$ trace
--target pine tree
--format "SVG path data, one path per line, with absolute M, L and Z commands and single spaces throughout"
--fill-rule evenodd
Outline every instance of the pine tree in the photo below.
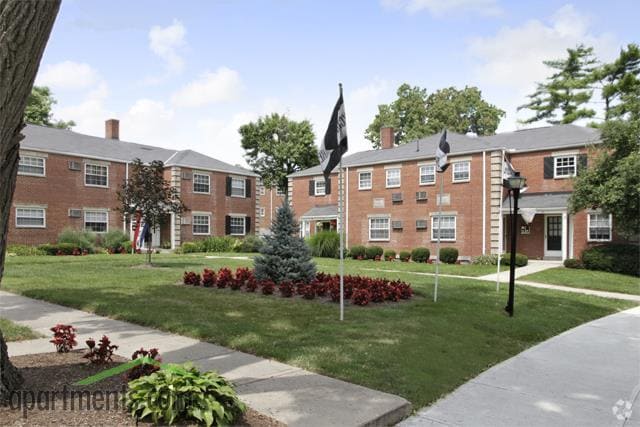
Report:
M 277 210 L 276 217 L 271 227 L 271 234 L 265 237 L 265 243 L 260 251 L 260 255 L 256 256 L 254 260 L 255 275 L 258 280 L 271 280 L 277 284 L 283 281 L 302 282 L 310 282 L 315 278 L 316 266 L 312 259 L 310 250 L 304 240 L 298 236 L 299 227 L 294 218 L 294 214 L 287 201 Z

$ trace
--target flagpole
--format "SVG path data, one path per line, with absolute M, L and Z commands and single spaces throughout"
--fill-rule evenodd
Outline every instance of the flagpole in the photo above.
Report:
M 436 259 L 435 281 L 434 294 L 434 302 L 437 302 L 438 288 L 439 273 L 440 255 L 441 231 L 442 204 L 442 199 L 444 179 L 444 172 L 440 173 L 441 177 L 440 186 L 440 193 L 437 201 L 439 206 L 438 215 L 438 234 L 437 238 Z
M 343 179 L 342 156 L 340 156 L 339 167 L 339 175 L 338 179 L 339 187 L 339 206 L 340 226 L 339 230 L 340 236 L 340 321 L 344 321 L 344 227 L 344 199 Z M 339 83 L 339 87 L 340 97 L 342 97 L 343 92 L 342 83 Z

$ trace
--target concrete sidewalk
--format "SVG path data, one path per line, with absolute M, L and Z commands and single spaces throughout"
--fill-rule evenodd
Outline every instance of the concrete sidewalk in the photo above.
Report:
M 560 267 L 564 264 L 560 261 L 529 260 L 526 266 L 515 268 L 515 278 L 517 279 L 524 276 L 542 271 L 553 268 Z M 508 283 L 509 279 L 509 266 L 500 266 L 501 270 L 499 275 L 501 283 Z M 496 282 L 498 276 L 497 272 L 490 274 L 478 277 L 476 279 Z
M 463 385 L 449 395 L 399 424 L 404 427 L 427 426 L 542 426 L 549 427 L 581 426 L 640 426 L 640 310 L 640 306 L 632 309 L 587 323 L 552 338 L 521 353 L 516 356 L 493 367 Z
M 288 365 L 197 340 L 99 316 L 89 313 L 0 291 L 0 316 L 29 327 L 47 336 L 51 335 L 49 328 L 58 323 L 73 324 L 78 330 L 79 349 L 88 337 L 100 338 L 104 333 L 119 347 L 117 354 L 129 358 L 133 352 L 141 347 L 159 349 L 164 362 L 179 362 L 191 361 L 202 370 L 215 370 L 236 384 L 237 391 L 242 400 L 254 409 L 291 426 L 317 426 L 338 425 L 342 426 L 387 425 L 395 424 L 411 412 L 411 404 L 403 398 L 313 373 Z M 7 343 L 10 356 L 54 351 L 50 338 Z

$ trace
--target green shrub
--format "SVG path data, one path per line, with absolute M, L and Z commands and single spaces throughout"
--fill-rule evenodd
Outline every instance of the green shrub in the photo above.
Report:
M 128 383 L 129 389 L 126 394 L 126 405 L 131 415 L 137 419 L 151 418 L 154 424 L 172 424 L 176 422 L 195 423 L 207 425 L 233 425 L 235 420 L 245 411 L 245 406 L 239 399 L 231 384 L 226 379 L 214 372 L 201 373 L 191 364 L 186 365 L 169 365 L 150 375 L 141 377 Z
M 430 256 L 430 252 L 428 248 L 420 247 L 413 249 L 411 253 L 411 259 L 415 262 L 420 262 L 418 263 L 426 262 L 428 261 Z
M 564 267 L 574 269 L 579 269 L 583 268 L 582 262 L 578 259 L 572 258 L 567 258 L 563 263 Z
M 92 252 L 96 245 L 96 234 L 89 232 L 80 230 L 76 230 L 67 228 L 62 231 L 58 236 L 57 240 L 58 244 L 68 244 L 72 245 L 77 248 L 90 250 Z
M 55 247 L 57 248 L 56 253 L 57 254 L 59 253 L 63 255 L 72 255 L 76 249 L 80 249 L 75 244 L 71 243 L 60 243 Z
M 230 236 L 212 236 L 199 241 L 201 245 L 201 252 L 234 252 L 240 250 L 241 243 L 238 239 Z
M 496 254 L 489 254 L 485 255 L 481 255 L 476 257 L 472 259 L 472 264 L 477 265 L 497 265 L 498 259 L 498 255 Z
M 585 269 L 605 271 L 635 276 L 640 276 L 640 248 L 638 245 L 626 244 L 608 244 L 604 245 L 600 245 L 584 250 L 582 254 L 582 262 Z
M 47 253 L 43 250 L 38 247 L 30 246 L 26 245 L 12 244 L 13 245 L 8 245 L 7 250 L 7 255 L 18 256 L 36 256 L 47 255 Z
M 518 267 L 522 267 L 527 265 L 528 263 L 528 258 L 525 254 L 516 253 L 515 260 L 515 265 Z M 503 253 L 501 259 L 501 265 L 506 265 L 506 266 L 510 265 L 511 259 L 511 254 L 509 253 Z
M 440 249 L 440 260 L 445 263 L 450 264 L 455 264 L 458 258 L 459 252 L 458 254 L 458 249 L 450 247 L 445 247 Z
M 337 232 L 325 230 L 326 231 L 320 231 L 312 235 L 307 241 L 308 244 L 311 250 L 312 256 L 318 257 L 335 258 L 339 258 L 340 244 L 340 237 Z
M 240 243 L 240 252 L 244 252 L 253 253 L 259 252 L 263 245 L 264 241 L 261 237 L 253 234 L 244 237 Z
M 191 253 L 204 252 L 202 241 L 195 241 L 193 242 L 188 242 L 182 243 L 181 247 L 179 252 L 184 254 Z
M 404 262 L 409 261 L 411 257 L 411 253 L 408 251 L 400 251 L 399 256 L 400 260 Z
M 109 249 L 115 252 L 121 251 L 120 249 L 124 248 L 126 243 L 130 241 L 129 236 L 120 230 L 112 230 L 105 234 L 102 240 L 102 247 Z
M 57 245 L 53 245 L 48 243 L 47 244 L 43 244 L 38 246 L 37 249 L 41 251 L 46 255 L 56 255 L 58 248 L 57 250 Z
M 352 247 L 349 252 L 350 256 L 354 259 L 358 259 L 359 257 L 364 258 L 366 254 L 366 249 L 364 246 L 358 245 Z
M 376 259 L 374 258 L 379 257 L 381 258 L 384 252 L 383 248 L 382 248 L 378 246 L 371 246 L 366 248 L 365 252 L 367 260 L 368 259 Z
M 133 245 L 131 241 L 127 241 L 123 243 L 123 247 L 126 253 L 130 254 L 131 252 L 132 254 L 133 246 Z
M 384 256 L 385 260 L 390 261 L 394 260 L 396 258 L 396 254 L 395 250 L 390 250 L 390 249 L 384 251 Z

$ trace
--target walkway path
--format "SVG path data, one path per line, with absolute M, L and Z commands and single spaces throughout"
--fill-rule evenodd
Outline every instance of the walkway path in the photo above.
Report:
M 516 268 L 515 273 L 515 278 L 517 278 L 549 269 L 562 266 L 562 261 L 529 260 L 526 266 Z M 501 282 L 509 282 L 509 266 L 501 266 L 500 279 Z M 478 279 L 492 281 L 496 282 L 498 274 L 496 272 L 491 274 L 477 277 Z
M 0 316 L 29 327 L 49 337 L 50 327 L 58 323 L 73 324 L 78 330 L 78 342 L 83 343 L 89 337 L 100 338 L 104 333 L 119 347 L 117 354 L 129 358 L 136 349 L 159 347 L 164 362 L 180 362 L 191 361 L 202 370 L 215 370 L 234 382 L 241 399 L 254 409 L 291 426 L 322 426 L 331 425 L 350 426 L 395 424 L 411 412 L 411 404 L 403 398 L 313 373 L 288 365 L 197 340 L 99 316 L 89 313 L 0 291 Z M 48 338 L 28 341 L 8 343 L 9 354 L 13 356 L 53 351 L 53 347 Z
M 401 427 L 432 426 L 549 426 L 582 426 L 640 426 L 640 306 L 632 309 L 587 323 L 543 342 L 491 368 L 460 387 L 449 395 L 401 423 Z M 626 405 L 631 405 L 631 416 L 625 419 L 624 412 L 629 411 Z

